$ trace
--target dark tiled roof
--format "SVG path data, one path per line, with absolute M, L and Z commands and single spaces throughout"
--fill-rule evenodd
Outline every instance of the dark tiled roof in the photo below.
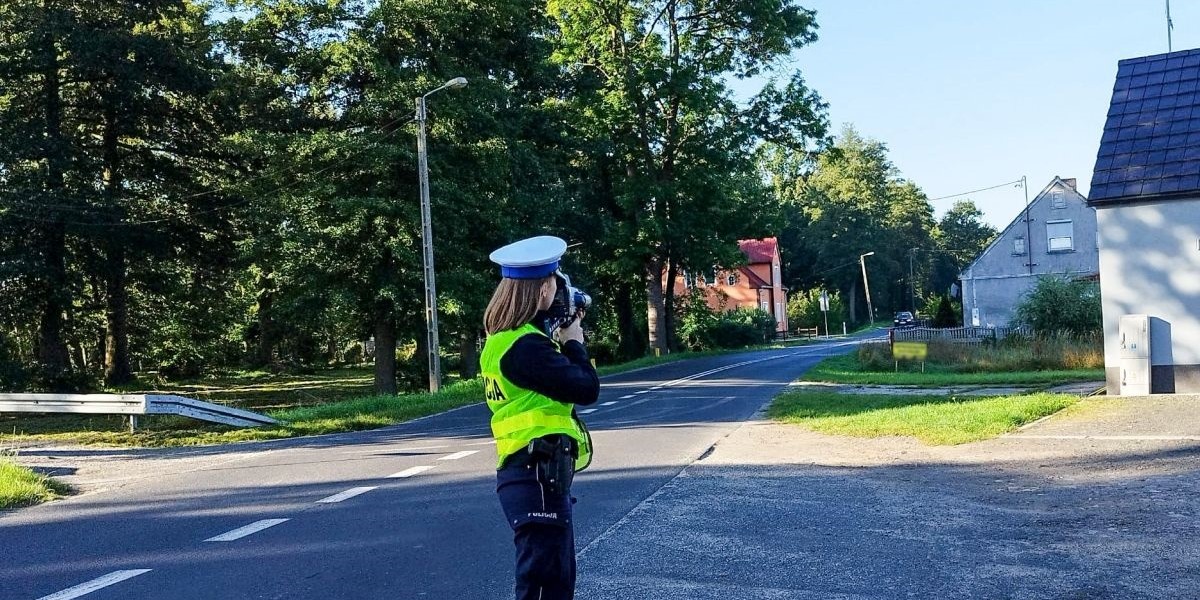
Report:
M 1120 61 L 1116 80 L 1089 192 L 1089 202 L 1094 204 L 1126 200 L 1139 200 L 1200 192 L 1200 48 Z

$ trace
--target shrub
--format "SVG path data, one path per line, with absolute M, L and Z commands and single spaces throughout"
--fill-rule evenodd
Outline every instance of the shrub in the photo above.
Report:
M 1097 333 L 1102 331 L 1102 320 L 1101 303 L 1098 284 L 1092 281 L 1074 280 L 1059 276 L 1048 276 L 1040 279 L 1035 287 L 1016 307 L 1016 322 L 1030 327 L 1036 332 L 1049 334 L 1062 331 L 1077 334 Z
M 933 321 L 933 326 L 937 328 L 951 328 L 960 326 L 961 323 L 959 317 L 962 311 L 956 311 L 952 303 L 948 297 L 944 295 L 939 298 L 938 304 Z
M 702 350 L 720 348 L 736 348 L 764 342 L 772 338 L 776 329 L 776 322 L 770 314 L 758 308 L 739 308 L 729 311 L 716 311 L 708 307 L 702 293 L 693 292 L 686 297 L 682 298 L 677 310 L 677 334 L 685 347 L 691 350 Z
M 818 327 L 824 330 L 826 322 L 825 317 L 820 308 L 820 289 L 813 289 L 792 294 L 788 300 L 787 310 L 789 325 L 792 329 Z M 829 294 L 829 306 L 828 323 L 839 323 L 846 320 L 846 306 L 839 293 L 835 291 Z

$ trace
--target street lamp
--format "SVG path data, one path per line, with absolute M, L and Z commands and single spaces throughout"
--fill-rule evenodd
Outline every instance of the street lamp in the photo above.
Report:
M 426 119 L 426 97 L 444 89 L 461 89 L 467 85 L 467 80 L 462 77 L 457 77 L 416 99 L 416 115 L 415 119 L 418 124 L 418 168 L 422 226 L 423 266 L 425 293 L 429 387 L 430 392 L 439 392 L 441 375 L 438 334 L 435 278 L 427 158 L 426 135 L 425 127 Z
M 864 286 L 868 308 L 870 323 L 874 325 L 874 315 L 869 288 L 867 273 L 865 266 L 865 257 L 875 255 L 874 251 L 860 255 L 860 264 L 862 271 Z

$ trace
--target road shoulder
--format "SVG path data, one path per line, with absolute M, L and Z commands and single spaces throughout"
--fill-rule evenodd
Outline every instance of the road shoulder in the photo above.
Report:
M 1195 498 L 1200 468 L 1200 426 L 1192 417 L 1200 402 L 1188 397 L 1157 397 L 1141 403 L 1134 399 L 1085 400 L 1075 409 L 997 439 L 958 446 L 929 447 L 907 438 L 858 439 L 818 434 L 799 427 L 754 420 L 737 429 L 581 554 L 581 597 L 630 598 L 892 598 L 896 597 L 1133 598 L 1200 596 L 1200 506 Z

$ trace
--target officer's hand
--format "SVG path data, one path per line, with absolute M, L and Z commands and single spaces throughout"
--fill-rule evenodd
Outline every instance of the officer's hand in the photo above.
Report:
M 560 343 L 564 343 L 570 340 L 574 340 L 583 343 L 584 339 L 581 323 L 582 319 L 582 313 L 570 322 L 557 330 L 556 335 Z

